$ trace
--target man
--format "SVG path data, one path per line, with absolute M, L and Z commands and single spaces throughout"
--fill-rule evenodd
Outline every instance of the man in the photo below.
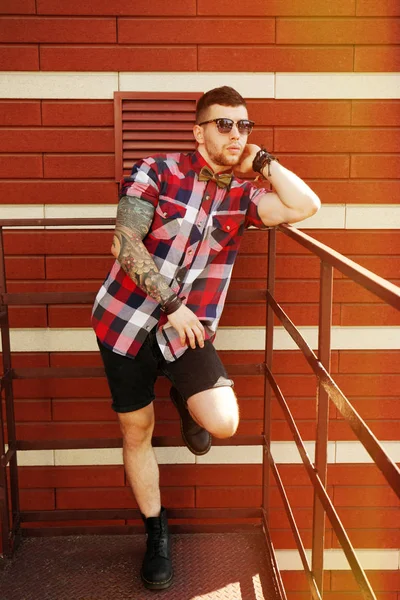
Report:
M 205 454 L 211 447 L 211 434 L 219 438 L 231 437 L 238 427 L 239 411 L 232 385 L 212 344 L 223 307 L 235 258 L 244 229 L 251 225 L 259 228 L 300 221 L 314 214 L 320 207 L 320 200 L 305 183 L 267 152 L 246 142 L 254 124 L 248 118 L 245 100 L 232 88 L 226 86 L 208 91 L 198 102 L 193 133 L 198 146 L 196 152 L 149 157 L 134 165 L 131 176 L 123 183 L 111 253 L 117 258 L 96 298 L 92 318 L 112 397 L 112 408 L 117 412 L 123 437 L 123 455 L 126 472 L 145 524 L 147 533 L 147 548 L 140 576 L 148 589 L 168 588 L 173 579 L 166 512 L 161 505 L 158 468 L 151 442 L 154 425 L 154 383 L 160 369 L 172 382 L 171 398 L 180 414 L 183 440 L 194 454 Z M 276 192 L 269 192 L 237 177 L 254 175 L 253 168 L 271 182 Z

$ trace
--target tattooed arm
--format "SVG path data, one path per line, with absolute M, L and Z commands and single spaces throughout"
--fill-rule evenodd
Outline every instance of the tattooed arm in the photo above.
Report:
M 140 288 L 160 304 L 164 304 L 174 293 L 158 270 L 153 259 L 142 242 L 148 232 L 153 219 L 154 207 L 148 202 L 135 197 L 123 196 L 120 200 L 117 213 L 116 226 L 111 251 L 120 264 L 122 268 Z
M 143 244 L 143 240 L 150 228 L 154 214 L 154 207 L 148 202 L 135 197 L 123 196 L 120 200 L 117 213 L 116 226 L 111 251 L 113 255 L 119 262 L 122 268 L 141 289 L 159 303 L 162 305 L 175 294 L 158 270 L 151 255 Z M 202 324 L 191 310 L 182 304 L 178 309 L 167 317 L 169 322 L 179 334 L 182 345 L 186 345 L 186 338 L 193 349 L 197 341 L 200 347 L 204 347 L 204 329 Z
M 151 255 L 143 243 L 153 220 L 154 208 L 150 203 L 135 197 L 123 196 L 118 204 L 117 218 L 111 251 L 123 269 L 137 285 L 157 302 L 163 304 L 174 295 L 174 291 L 168 286 L 164 278 L 158 270 Z M 196 340 L 202 349 L 204 345 L 204 327 L 193 312 L 183 303 L 178 309 L 167 317 L 169 322 L 179 334 L 179 336 L 183 347 L 187 341 L 192 348 L 196 348 Z

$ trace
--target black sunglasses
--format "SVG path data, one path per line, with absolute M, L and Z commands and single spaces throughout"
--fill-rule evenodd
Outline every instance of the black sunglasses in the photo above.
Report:
M 232 129 L 234 124 L 236 124 L 238 129 L 239 133 L 243 135 L 249 135 L 252 131 L 253 127 L 255 123 L 252 120 L 242 119 L 236 122 L 231 119 L 225 118 L 218 118 L 203 122 L 199 124 L 200 126 L 206 124 L 215 122 L 217 126 L 219 133 L 225 134 L 230 133 Z

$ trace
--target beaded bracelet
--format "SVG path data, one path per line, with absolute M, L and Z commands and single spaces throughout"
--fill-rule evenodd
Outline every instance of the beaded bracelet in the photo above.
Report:
M 174 293 L 162 306 L 161 304 L 161 310 L 167 315 L 169 315 L 173 313 L 177 310 L 179 309 L 182 304 L 182 300 Z
M 252 165 L 253 171 L 258 172 L 263 176 L 263 170 L 266 164 L 268 164 L 268 176 L 271 176 L 270 167 L 270 163 L 274 160 L 278 162 L 280 160 L 267 151 L 265 148 L 261 147 L 261 148 L 257 153 L 253 161 Z

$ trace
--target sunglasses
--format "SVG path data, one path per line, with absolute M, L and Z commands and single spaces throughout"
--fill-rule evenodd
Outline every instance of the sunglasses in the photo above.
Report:
M 243 119 L 236 122 L 230 119 L 226 118 L 218 118 L 203 122 L 199 124 L 201 126 L 206 124 L 215 122 L 217 126 L 219 133 L 225 134 L 230 133 L 232 129 L 234 124 L 236 124 L 238 129 L 239 133 L 243 135 L 249 135 L 252 131 L 254 125 L 254 121 Z

